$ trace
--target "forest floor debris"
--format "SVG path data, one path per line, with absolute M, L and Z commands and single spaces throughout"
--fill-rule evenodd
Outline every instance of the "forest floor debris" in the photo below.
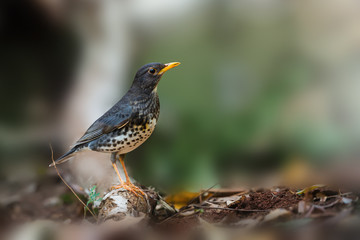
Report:
M 210 231 L 213 236 L 218 235 L 230 239 L 238 234 L 245 236 L 251 231 L 257 234 L 266 232 L 271 239 L 279 239 L 279 232 L 281 238 L 287 239 L 287 234 L 293 231 L 300 233 L 301 237 L 293 239 L 301 239 L 308 234 L 316 234 L 318 240 L 329 236 L 339 236 L 345 240 L 347 235 L 351 237 L 360 234 L 360 216 L 359 193 L 353 192 L 348 192 L 321 185 L 315 185 L 301 190 L 284 187 L 276 187 L 269 189 L 210 189 L 197 193 L 183 193 L 165 198 L 170 206 L 177 206 L 177 210 L 167 211 L 156 206 L 150 215 L 140 214 L 137 218 L 127 217 L 120 221 L 123 227 L 125 221 L 129 227 L 119 229 L 117 221 L 112 220 L 99 223 L 90 215 L 84 216 L 84 207 L 59 180 L 53 178 L 36 182 L 36 190 L 26 192 L 12 201 L 8 201 L 1 206 L 0 225 L 3 230 L 15 229 L 24 224 L 46 219 L 62 226 L 55 229 L 68 229 L 71 222 L 71 231 L 64 230 L 58 237 L 69 234 L 78 226 L 77 233 L 82 229 L 89 227 L 89 231 L 94 231 L 94 227 L 102 229 L 105 231 L 97 230 L 94 234 L 103 239 L 117 239 L 112 237 L 119 235 L 136 237 L 131 239 L 148 239 L 141 237 L 158 236 L 173 236 L 186 238 L 184 234 L 191 239 L 200 234 L 203 239 L 208 239 Z M 164 200 L 157 199 L 160 205 Z M 107 238 L 102 238 L 101 233 L 105 234 Z

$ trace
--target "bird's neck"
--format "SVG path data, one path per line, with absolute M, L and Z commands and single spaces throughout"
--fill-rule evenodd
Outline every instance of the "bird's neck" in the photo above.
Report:
M 134 105 L 138 104 L 143 105 L 151 105 L 155 103 L 159 102 L 159 98 L 156 90 L 150 91 L 148 92 L 143 90 L 131 88 L 128 92 L 127 95 L 132 97 L 128 99 L 131 99 L 130 104 Z
M 156 91 L 153 91 L 148 94 L 136 92 L 137 93 L 127 93 L 130 95 L 135 96 L 137 97 L 132 97 L 130 101 L 129 102 L 133 109 L 133 112 L 137 112 L 139 114 L 138 118 L 148 117 L 153 118 L 153 117 L 157 119 L 159 115 L 160 105 L 159 99 L 158 95 Z

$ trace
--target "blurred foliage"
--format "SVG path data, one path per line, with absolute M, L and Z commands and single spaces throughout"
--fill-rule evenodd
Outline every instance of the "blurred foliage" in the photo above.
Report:
M 139 176 L 149 176 L 148 181 L 167 183 L 171 186 L 176 182 L 197 188 L 196 182 L 203 187 L 208 187 L 219 181 L 216 169 L 227 170 L 235 165 L 239 166 L 250 159 L 241 159 L 257 138 L 272 134 L 282 103 L 301 82 L 299 76 L 305 71 L 292 59 L 285 58 L 290 54 L 288 46 L 282 45 L 287 29 L 282 29 L 281 35 L 277 34 L 282 27 L 282 21 L 277 25 L 278 18 L 270 22 L 268 18 L 262 22 L 242 21 L 243 15 L 236 11 L 229 14 L 223 7 L 215 6 L 202 13 L 206 16 L 192 16 L 183 24 L 190 27 L 185 32 L 175 29 L 153 42 L 147 49 L 145 62 L 155 59 L 166 59 L 170 56 L 183 63 L 179 68 L 165 76 L 159 87 L 162 110 L 158 128 L 150 142 L 145 144 L 146 149 L 142 157 L 137 160 L 144 159 L 135 169 L 143 169 Z M 268 39 L 267 45 L 260 39 Z M 213 19 L 214 14 L 222 17 Z M 231 29 L 225 29 L 220 26 L 227 26 Z M 277 162 L 282 159 L 272 159 Z M 273 60 L 277 57 L 280 62 Z
M 208 187 L 229 177 L 275 169 L 284 166 L 294 155 L 312 163 L 323 163 L 352 153 L 359 141 L 360 126 L 356 120 L 360 118 L 353 103 L 357 100 L 358 91 L 354 90 L 349 79 L 357 79 L 359 58 L 357 44 L 350 48 L 353 30 L 341 32 L 344 37 L 343 45 L 331 45 L 333 37 L 339 36 L 336 23 L 351 26 L 352 22 L 344 16 L 353 14 L 351 4 L 345 3 L 339 7 L 333 3 L 318 6 L 306 1 L 279 4 L 279 1 L 227 1 L 216 0 L 202 3 L 187 12 L 171 26 L 166 26 L 165 21 L 156 24 L 130 25 L 136 44 L 128 85 L 139 66 L 149 62 L 164 62 L 179 61 L 183 64 L 165 74 L 159 86 L 161 113 L 157 128 L 152 137 L 137 150 L 129 154 L 126 158 L 135 178 L 145 185 L 154 185 L 165 190 L 180 188 L 195 190 Z M 38 36 L 33 43 L 26 40 L 17 44 L 10 36 L 20 39 L 10 31 L 2 46 L 3 50 L 1 78 L 5 80 L 6 88 L 1 95 L 4 114 L 0 122 L 15 124 L 31 118 L 22 115 L 29 99 L 24 93 L 32 93 L 34 99 L 49 103 L 51 98 L 64 100 L 64 93 L 69 90 L 67 83 L 75 71 L 77 55 L 80 51 L 75 34 L 68 29 L 50 27 L 45 24 L 42 28 L 48 31 L 33 34 L 19 30 L 25 37 Z M 51 118 L 52 114 L 61 112 L 56 102 L 49 107 L 52 111 L 46 113 L 46 118 Z M 0 147 L 1 155 L 8 151 L 7 142 L 3 141 Z M 34 19 L 32 24 L 46 21 Z M 38 123 L 42 117 L 31 120 Z M 346 93 L 354 91 L 353 97 Z M 7 104 L 8 99 L 14 103 Z
M 214 1 L 200 12 L 186 18 L 179 27 L 174 27 L 165 34 L 156 37 L 148 44 L 139 62 L 162 61 L 180 61 L 183 65 L 166 75 L 160 84 L 159 89 L 162 110 L 157 130 L 149 141 L 144 144 L 143 150 L 129 154 L 129 158 L 137 163 L 132 163 L 136 172 L 135 177 L 152 184 L 170 189 L 179 184 L 193 190 L 208 187 L 220 181 L 230 174 L 241 174 L 274 169 L 279 167 L 294 155 L 303 155 L 304 159 L 312 161 L 328 160 L 345 147 L 340 130 L 329 123 L 310 118 L 293 119 L 291 123 L 286 122 L 286 110 L 294 97 L 310 90 L 316 82 L 316 69 L 300 51 L 294 33 L 296 29 L 296 17 L 283 9 L 273 9 L 271 14 L 264 9 L 246 8 L 241 3 L 237 6 L 224 4 L 220 1 Z

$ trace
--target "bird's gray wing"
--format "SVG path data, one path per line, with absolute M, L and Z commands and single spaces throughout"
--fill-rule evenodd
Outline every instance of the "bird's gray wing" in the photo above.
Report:
M 91 141 L 100 137 L 105 134 L 110 132 L 117 128 L 121 128 L 127 125 L 131 117 L 132 113 L 132 109 L 130 106 L 120 107 L 116 105 L 113 107 L 97 120 L 89 127 L 85 133 L 74 145 L 74 147 Z

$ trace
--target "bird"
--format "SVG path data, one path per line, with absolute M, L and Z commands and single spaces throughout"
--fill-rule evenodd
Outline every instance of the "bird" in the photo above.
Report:
M 158 121 L 160 110 L 160 104 L 157 89 L 158 84 L 161 78 L 166 71 L 180 65 L 180 62 L 172 62 L 164 64 L 155 62 L 144 65 L 137 71 L 131 86 L 124 96 L 112 107 L 94 122 L 86 131 L 81 138 L 78 139 L 68 152 L 61 156 L 53 163 L 49 165 L 51 167 L 55 165 L 63 163 L 69 160 L 76 154 L 84 150 L 88 150 L 106 153 L 111 153 L 111 163 L 121 183 L 112 187 L 112 189 L 118 189 L 122 188 L 139 196 L 145 196 L 144 192 L 130 181 L 125 165 L 124 160 L 126 154 L 134 150 L 147 140 L 153 132 Z M 124 181 L 120 175 L 116 163 L 119 159 L 125 174 L 126 180 Z

